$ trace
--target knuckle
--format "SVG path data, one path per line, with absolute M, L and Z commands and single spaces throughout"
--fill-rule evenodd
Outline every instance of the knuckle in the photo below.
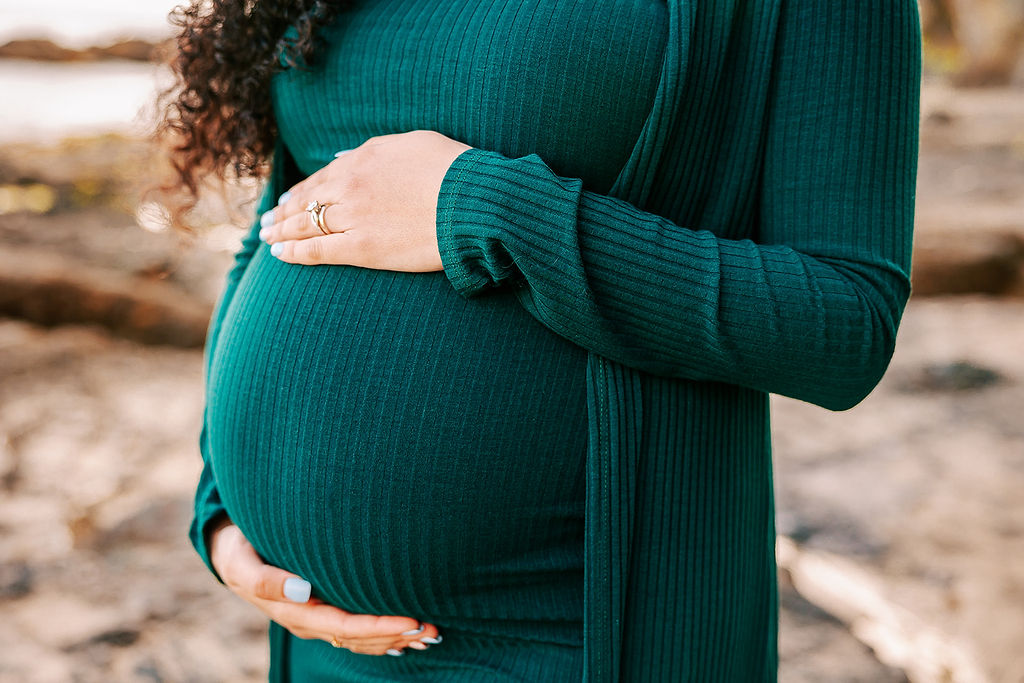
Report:
M 371 256 L 373 249 L 373 242 L 372 238 L 361 232 L 353 232 L 351 235 L 351 240 L 349 244 L 349 248 L 353 255 L 357 257 L 364 258 Z
M 350 169 L 344 175 L 340 183 L 342 187 L 343 196 L 350 197 L 358 196 L 366 186 L 366 180 L 355 169 Z
M 258 597 L 265 599 L 272 599 L 276 597 L 277 590 L 273 575 L 269 572 L 265 570 L 260 572 L 253 588 L 254 594 Z
M 308 228 L 311 222 L 305 211 L 303 211 L 290 218 L 287 225 L 288 235 L 291 236 L 298 236 L 302 234 L 306 228 Z
M 306 260 L 316 263 L 322 262 L 324 256 L 323 242 L 318 239 L 311 239 L 305 245 L 305 252 Z

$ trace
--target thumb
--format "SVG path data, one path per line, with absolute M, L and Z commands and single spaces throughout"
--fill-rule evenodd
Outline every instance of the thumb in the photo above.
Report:
M 294 574 L 278 567 L 266 563 L 259 555 L 251 544 L 235 527 L 235 532 L 225 545 L 230 558 L 231 577 L 225 577 L 226 581 L 242 592 L 260 599 L 304 603 L 309 601 L 311 593 L 311 586 L 309 582 Z

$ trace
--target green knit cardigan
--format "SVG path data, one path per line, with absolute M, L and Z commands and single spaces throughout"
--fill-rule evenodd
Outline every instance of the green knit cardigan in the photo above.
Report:
M 585 681 L 770 681 L 776 677 L 774 555 L 767 393 L 778 393 L 839 411 L 857 404 L 873 389 L 890 361 L 900 317 L 908 297 L 919 119 L 920 31 L 916 0 L 668 0 L 669 32 L 655 103 L 628 161 L 607 196 L 583 190 L 581 180 L 556 176 L 536 153 L 513 159 L 493 150 L 470 148 L 456 159 L 443 179 L 437 207 L 437 231 L 444 269 L 454 288 L 468 297 L 492 287 L 512 287 L 526 310 L 555 332 L 590 351 L 587 372 L 589 423 L 585 552 Z M 198 486 L 191 540 L 209 565 L 203 531 L 223 510 L 208 466 Z M 279 144 L 264 211 L 284 189 L 285 150 Z M 746 582 L 759 606 L 751 613 L 729 586 Z M 757 613 L 753 632 L 734 626 Z M 234 283 L 230 279 L 218 311 L 222 313 Z

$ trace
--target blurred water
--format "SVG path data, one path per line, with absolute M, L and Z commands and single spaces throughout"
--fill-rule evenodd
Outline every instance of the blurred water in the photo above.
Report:
M 146 134 L 154 120 L 154 102 L 157 83 L 168 78 L 163 68 L 153 64 L 122 61 L 108 61 L 93 63 L 53 63 L 6 59 L 0 61 L 0 91 L 3 95 L 4 106 L 0 107 L 0 143 L 23 141 L 55 141 L 67 135 L 83 135 L 114 131 L 130 134 Z
M 167 21 L 167 14 L 175 5 L 188 4 L 180 0 L 102 0 L 98 2 L 88 2 L 64 0 L 0 0 L 0 43 L 16 38 L 49 38 L 68 47 L 85 47 L 91 45 L 102 44 L 129 37 L 160 39 L 170 34 L 171 28 Z
M 15 141 L 51 141 L 65 136 L 106 132 L 145 133 L 154 119 L 152 109 L 157 79 L 163 74 L 155 65 L 117 61 L 72 64 L 3 59 L 0 63 L 0 91 L 3 95 L 3 105 L 0 109 L 0 144 Z M 126 38 L 160 40 L 173 33 L 167 17 L 172 8 L 184 2 L 173 0 L 104 0 L 97 2 L 58 0 L 0 0 L 0 43 L 17 38 L 48 38 L 64 46 L 77 48 L 106 44 Z

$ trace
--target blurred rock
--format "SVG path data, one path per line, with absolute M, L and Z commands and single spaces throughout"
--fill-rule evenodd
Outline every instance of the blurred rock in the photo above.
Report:
M 1 562 L 0 567 L 0 601 L 18 599 L 27 595 L 32 591 L 34 576 L 32 569 L 26 562 Z
M 154 61 L 164 48 L 163 44 L 135 39 L 121 41 L 105 46 L 95 46 L 84 49 L 72 49 L 61 46 L 48 39 L 16 39 L 0 45 L 0 58 L 10 58 L 47 61 L 80 62 L 107 59 L 120 59 L 136 61 Z
M 957 361 L 950 363 L 928 365 L 913 373 L 895 373 L 898 386 L 900 390 L 908 392 L 957 392 L 981 389 L 997 384 L 1003 380 L 999 373 L 987 368 L 981 367 L 966 361 Z
M 922 126 L 916 195 L 913 276 L 914 297 L 978 293 L 1011 297 L 1024 297 L 1024 165 L 1024 117 L 1024 89 L 961 90 L 943 85 L 926 84 L 922 91 Z
M 922 232 L 916 240 L 912 270 L 913 294 L 920 296 L 979 293 L 998 295 L 1011 291 L 1018 281 L 1024 268 L 1024 244 L 1013 235 L 975 233 L 965 230 L 958 233 L 942 233 Z
M 43 325 L 74 324 L 98 324 L 119 335 L 145 343 L 197 347 L 203 344 L 211 309 L 165 283 L 140 279 L 74 262 L 52 254 L 28 249 L 8 249 L 0 254 L 0 315 L 18 317 Z
M 161 674 L 159 666 L 155 663 L 151 661 L 147 661 L 141 663 L 136 666 L 133 672 L 140 680 L 149 681 L 152 683 L 162 683 L 166 680 Z
M 123 59 L 137 61 L 154 61 L 154 60 L 161 45 L 147 41 L 136 39 L 131 39 L 114 43 L 105 47 L 90 47 L 87 52 L 99 59 Z
M 80 51 L 62 47 L 50 40 L 44 39 L 20 39 L 10 41 L 0 46 L 0 57 L 7 58 L 28 59 L 46 61 L 79 61 L 83 58 Z
M 147 141 L 112 133 L 91 137 L 69 138 L 52 145 L 42 145 L 25 143 L 4 145 L 0 150 L 0 184 L 12 184 L 23 185 L 36 183 L 56 188 L 61 198 L 58 206 L 68 209 L 96 203 L 112 203 L 119 197 L 126 210 L 133 206 L 144 183 L 154 180 L 161 167 L 154 165 L 154 151 Z
M 125 615 L 119 605 L 101 605 L 72 595 L 36 592 L 37 594 L 16 603 L 11 607 L 11 616 L 31 635 L 38 640 L 65 651 L 72 651 L 102 634 L 126 628 L 125 624 L 132 621 L 131 615 Z
M 777 533 L 787 536 L 800 545 L 845 556 L 869 560 L 883 556 L 887 549 L 885 543 L 865 520 L 858 519 L 843 511 L 837 510 L 833 501 L 827 502 L 815 499 L 814 495 L 803 495 L 786 508 L 777 512 L 776 525 Z
M 119 628 L 103 632 L 94 636 L 81 645 L 84 647 L 90 647 L 96 645 L 111 645 L 117 647 L 128 647 L 135 644 L 138 640 L 140 636 L 140 632 L 136 629 L 131 629 Z
M 16 484 L 18 473 L 18 461 L 9 437 L 5 434 L 0 433 L 0 490 L 11 490 Z
M 934 69 L 950 74 L 957 84 L 965 86 L 985 86 L 1004 85 L 1024 81 L 1024 5 L 1017 0 L 920 0 L 926 64 Z
M 117 546 L 128 546 L 145 543 L 164 543 L 177 539 L 181 529 L 186 527 L 191 518 L 192 511 L 188 501 L 177 498 L 167 498 L 149 502 L 112 527 L 99 532 L 94 544 L 94 548 L 101 551 Z
M 880 663 L 872 652 L 853 637 L 841 622 L 801 597 L 792 584 L 787 572 L 779 571 L 780 627 L 779 655 L 783 663 L 779 678 L 781 683 L 906 683 L 907 679 L 903 672 Z

